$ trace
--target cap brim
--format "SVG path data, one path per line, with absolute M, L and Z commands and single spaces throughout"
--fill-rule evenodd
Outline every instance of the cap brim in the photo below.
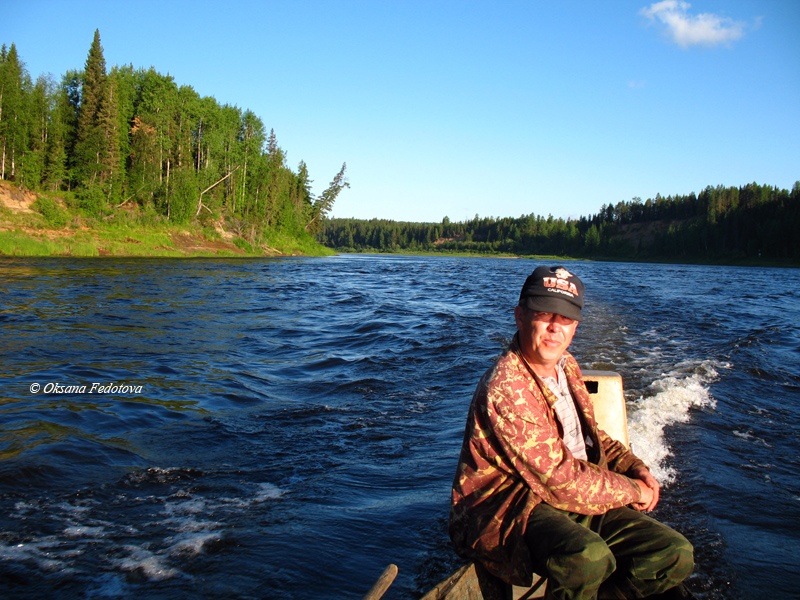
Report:
M 541 296 L 530 296 L 525 299 L 525 304 L 529 310 L 554 313 L 578 321 L 582 320 L 582 310 L 568 301 L 553 295 Z

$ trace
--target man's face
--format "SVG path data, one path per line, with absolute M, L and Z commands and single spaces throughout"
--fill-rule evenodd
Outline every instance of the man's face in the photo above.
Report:
M 522 352 L 526 359 L 540 376 L 550 376 L 553 369 L 570 344 L 579 322 L 554 313 L 536 312 L 518 305 L 515 309 L 515 318 L 518 329 Z

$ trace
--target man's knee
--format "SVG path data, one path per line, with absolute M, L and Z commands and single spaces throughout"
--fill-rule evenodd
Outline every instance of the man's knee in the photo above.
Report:
M 670 535 L 661 548 L 635 562 L 634 576 L 642 582 L 650 581 L 650 593 L 664 590 L 679 584 L 690 575 L 694 567 L 693 546 L 684 536 L 672 530 Z
M 592 587 L 597 587 L 615 571 L 616 567 L 616 559 L 608 546 L 600 537 L 593 539 L 585 548 L 582 554 L 585 564 L 577 565 L 585 582 L 590 583 Z
M 551 555 L 547 561 L 547 569 L 551 584 L 574 591 L 597 589 L 603 581 L 609 577 L 616 567 L 616 559 L 606 543 L 598 536 L 582 536 L 561 548 L 559 553 Z
M 682 581 L 688 577 L 692 572 L 694 567 L 694 557 L 692 544 L 681 534 L 677 534 L 674 538 L 672 545 L 673 553 L 672 564 L 667 566 L 668 571 L 667 578 L 677 583 Z

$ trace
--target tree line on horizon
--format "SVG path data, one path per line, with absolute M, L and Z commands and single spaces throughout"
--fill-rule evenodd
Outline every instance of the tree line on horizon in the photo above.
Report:
M 88 216 L 101 217 L 138 206 L 139 212 L 177 223 L 222 218 L 245 239 L 256 242 L 267 229 L 278 229 L 296 237 L 317 232 L 341 190 L 348 186 L 345 164 L 318 198 L 313 195 L 307 166 L 301 160 L 295 172 L 286 165 L 286 154 L 279 146 L 273 129 L 268 133 L 263 121 L 251 111 L 218 102 L 212 97 L 202 97 L 189 85 L 178 86 L 172 77 L 150 69 L 116 66 L 107 71 L 99 34 L 96 30 L 83 70 L 70 70 L 58 81 L 51 75 L 41 75 L 33 82 L 13 44 L 0 48 L 0 179 L 13 181 L 26 190 L 63 193 L 68 202 Z
M 535 255 L 555 255 L 577 258 L 602 258 L 652 260 L 696 259 L 721 260 L 761 259 L 796 263 L 800 260 L 800 180 L 790 190 L 754 183 L 738 187 L 708 186 L 699 194 L 660 196 L 643 201 L 639 198 L 602 206 L 598 213 L 577 219 L 562 219 L 532 214 L 505 218 L 485 217 L 454 223 L 446 217 L 439 223 L 422 223 L 336 218 L 327 219 L 317 238 L 323 244 L 342 252 L 424 252 Z

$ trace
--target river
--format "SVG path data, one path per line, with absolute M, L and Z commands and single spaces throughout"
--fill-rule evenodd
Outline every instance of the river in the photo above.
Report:
M 461 563 L 450 547 L 446 529 L 449 493 L 470 398 L 476 382 L 514 333 L 513 309 L 522 283 L 538 262 L 508 259 L 346 255 L 314 259 L 124 259 L 0 258 L 0 594 L 3 598 L 250 599 L 360 598 L 390 562 L 400 571 L 385 600 L 416 598 Z M 584 369 L 617 370 L 624 378 L 632 444 L 665 485 L 655 516 L 682 531 L 695 544 L 697 568 L 688 583 L 701 599 L 755 599 L 800 598 L 800 270 L 615 263 L 569 262 L 587 287 L 587 308 L 571 349 Z

